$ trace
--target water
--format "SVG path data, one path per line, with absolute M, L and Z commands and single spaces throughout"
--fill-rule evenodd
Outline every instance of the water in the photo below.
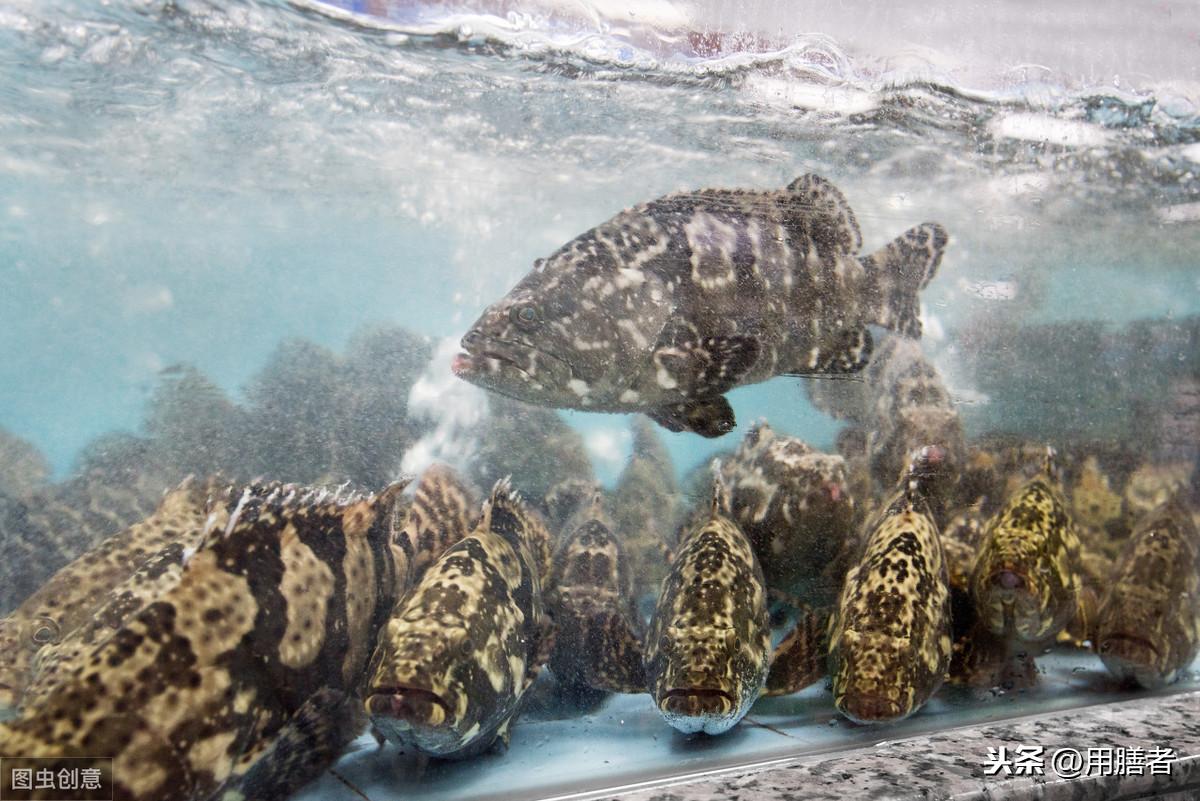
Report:
M 484 488 L 504 473 L 536 500 L 560 477 L 598 478 L 618 499 L 636 436 L 629 416 L 520 410 L 448 375 L 458 336 L 542 256 L 623 208 L 673 191 L 706 187 L 780 188 L 805 171 L 825 175 L 843 190 L 861 223 L 866 253 L 923 220 L 938 220 L 953 236 L 938 276 L 923 294 L 925 355 L 937 366 L 970 440 L 998 430 L 1053 444 L 1070 455 L 1074 480 L 1087 453 L 1098 453 L 1118 496 L 1140 459 L 1193 466 L 1200 290 L 1200 79 L 1187 32 L 1200 24 L 1190 3 L 1163 3 L 1146 16 L 1114 3 L 1055 15 L 1011 3 L 984 26 L 966 10 L 901 6 L 865 23 L 855 8 L 814 8 L 802 15 L 776 4 L 645 4 L 635 12 L 588 5 L 413 6 L 398 3 L 8 2 L 0 5 L 0 263 L 0 423 L 6 430 L 0 479 L 5 504 L 42 491 L 74 509 L 97 492 L 81 475 L 128 490 L 127 523 L 188 472 L 379 488 L 399 474 L 449 460 Z M 511 753 L 404 779 L 403 794 L 449 792 L 439 775 L 492 795 L 530 790 L 514 778 L 547 737 L 578 770 L 541 788 L 599 787 L 605 776 L 646 779 L 692 747 L 701 767 L 850 742 L 811 733 L 834 709 L 818 687 L 793 709 L 775 699 L 750 715 L 792 732 L 795 743 L 757 729 L 701 746 L 672 736 L 645 695 L 617 698 L 583 723 L 532 714 L 516 726 Z M 734 448 L 756 418 L 829 451 L 847 424 L 812 404 L 800 379 L 783 378 L 730 393 L 740 427 L 719 441 L 657 430 L 687 504 L 706 492 L 692 474 L 714 454 Z M 1084 660 L 1087 677 L 1045 683 L 1035 701 L 956 704 L 942 700 L 881 737 L 1055 703 L 1092 703 L 1111 691 L 1094 656 L 1062 656 L 1062 672 Z M 624 770 L 568 754 L 618 713 L 637 734 L 635 749 L 652 757 Z M 69 543 L 9 573 L 8 609 L 76 553 Z M 345 768 L 376 799 L 398 791 L 378 775 L 386 759 L 361 752 Z

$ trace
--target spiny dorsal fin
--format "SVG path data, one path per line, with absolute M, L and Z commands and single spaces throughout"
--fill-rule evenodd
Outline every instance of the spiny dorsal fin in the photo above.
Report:
M 496 483 L 488 500 L 484 505 L 484 513 L 480 525 L 486 525 L 489 530 L 511 541 L 518 541 L 527 545 L 536 563 L 533 568 L 543 581 L 548 578 L 551 566 L 550 536 L 544 522 L 511 486 L 511 476 L 507 476 Z
M 711 516 L 729 516 L 731 512 L 731 491 L 722 473 L 720 459 L 712 459 L 711 470 L 713 474 L 713 483 L 711 505 Z
M 1042 471 L 1046 476 L 1052 480 L 1057 481 L 1059 477 L 1059 466 L 1057 453 L 1053 446 L 1047 445 L 1042 464 Z
M 814 226 L 814 232 L 819 238 L 823 235 L 831 238 L 836 247 L 843 252 L 851 254 L 859 253 L 862 243 L 860 230 L 852 210 L 840 190 L 827 180 L 813 173 L 800 176 L 787 186 L 788 191 L 794 194 L 814 220 L 820 221 Z

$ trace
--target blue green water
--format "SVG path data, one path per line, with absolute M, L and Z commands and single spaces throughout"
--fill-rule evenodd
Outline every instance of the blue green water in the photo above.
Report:
M 232 2 L 228 0 L 0 0 L 0 426 L 44 453 L 55 479 L 67 479 L 89 441 L 116 429 L 146 434 L 146 406 L 181 364 L 192 365 L 238 405 L 255 406 L 250 388 L 282 342 L 299 338 L 345 356 L 365 329 L 398 327 L 429 338 L 433 361 L 403 377 L 393 393 L 421 436 L 390 455 L 389 477 L 434 458 L 466 463 L 488 398 L 448 374 L 455 339 L 542 256 L 624 208 L 675 190 L 717 186 L 777 189 L 804 172 L 819 172 L 841 187 L 859 218 L 867 252 L 925 219 L 941 222 L 953 237 L 938 276 L 924 293 L 925 351 L 944 376 L 971 436 L 998 429 L 1044 438 L 1120 439 L 1136 449 L 1169 379 L 1197 375 L 1196 315 L 1200 315 L 1200 75 L 1193 33 L 1200 25 L 1194 2 L 1156 3 L 1153 15 L 1114 1 L 1052 19 L 1019 3 L 1005 5 L 1000 25 L 957 7 L 901 2 L 868 12 L 853 4 L 645 3 L 633 14 L 605 3 Z M 750 715 L 785 732 L 745 726 L 723 744 L 684 742 L 661 724 L 646 695 L 617 698 L 593 716 L 567 721 L 531 716 L 517 723 L 511 757 L 434 769 L 415 797 L 513 795 L 644 779 L 676 761 L 688 769 L 866 742 L 876 735 L 834 720 L 828 693 L 819 685 L 799 697 L 761 705 Z M 730 394 L 741 428 L 719 442 L 660 431 L 679 476 L 735 442 L 756 418 L 828 450 L 841 424 L 811 406 L 799 378 L 780 378 Z M 1050 661 L 1050 680 L 1035 694 L 976 707 L 942 699 L 885 736 L 1114 697 L 1094 658 L 1083 667 L 1066 657 Z M 598 478 L 611 485 L 626 463 L 632 440 L 629 417 L 572 412 L 559 415 L 578 432 Z M 348 756 L 341 770 L 361 785 L 378 786 L 395 754 Z M 357 797 L 328 776 L 311 797 Z M 297 367 L 299 400 L 325 390 Z M 542 784 L 527 780 L 549 754 L 555 767 Z M 367 419 L 359 435 L 385 431 L 384 420 Z M 1131 339 L 1134 323 L 1155 333 Z
M 543 9 L 529 16 L 446 13 L 446 36 L 432 35 L 437 8 L 372 6 L 381 16 L 337 19 L 283 3 L 61 3 L 6 5 L 0 36 L 0 260 L 6 282 L 0 301 L 0 423 L 42 449 L 60 477 L 90 438 L 114 428 L 135 430 L 160 368 L 193 363 L 234 397 L 282 338 L 300 336 L 338 351 L 363 324 L 399 325 L 434 337 L 455 336 L 539 256 L 626 206 L 678 188 L 712 186 L 776 187 L 811 169 L 841 185 L 860 217 L 868 249 L 923 219 L 939 219 L 955 237 L 940 276 L 923 298 L 943 335 L 926 341 L 967 400 L 975 396 L 968 368 L 984 354 L 954 352 L 953 328 L 990 315 L 1009 325 L 1076 319 L 1178 318 L 1200 309 L 1196 282 L 1197 110 L 1179 75 L 1161 75 L 1137 88 L 1083 87 L 1068 72 L 998 73 L 965 90 L 936 82 L 938 61 L 883 71 L 870 58 L 822 37 L 774 34 L 742 53 L 733 45 L 704 59 L 695 39 L 585 21 Z M 796 380 L 783 379 L 733 395 L 741 422 L 760 416 L 826 446 L 837 427 L 808 409 Z M 572 415 L 571 422 L 599 435 L 597 455 L 629 439 L 622 418 Z M 683 470 L 716 447 L 685 436 L 668 438 Z M 997 282 L 1018 288 L 1011 299 L 993 300 L 987 288 Z

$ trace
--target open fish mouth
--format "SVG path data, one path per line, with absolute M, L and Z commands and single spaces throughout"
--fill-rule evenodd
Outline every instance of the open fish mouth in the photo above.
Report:
M 517 371 L 527 376 L 529 375 L 522 365 L 512 357 L 494 350 L 483 350 L 476 354 L 465 352 L 456 354 L 451 365 L 452 372 L 458 377 L 462 377 L 483 372 L 495 372 L 503 366 Z
M 663 694 L 658 706 L 664 713 L 687 716 L 710 715 L 722 715 L 732 713 L 738 706 L 737 700 L 727 691 L 716 688 L 689 687 L 672 689 Z
M 461 352 L 455 355 L 451 363 L 451 370 L 455 376 L 498 392 L 520 399 L 532 389 L 540 390 L 546 387 L 565 386 L 575 375 L 568 362 L 553 353 L 529 343 L 517 340 L 503 340 L 476 333 L 468 332 L 460 342 Z
M 401 728 L 438 728 L 446 726 L 452 719 L 452 711 L 450 705 L 437 693 L 420 688 L 398 686 L 383 688 L 374 688 L 366 703 L 367 708 L 372 717 L 389 719 L 394 727 L 399 723 Z

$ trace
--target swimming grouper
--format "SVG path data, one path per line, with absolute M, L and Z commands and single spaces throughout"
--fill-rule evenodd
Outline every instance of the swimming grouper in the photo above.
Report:
M 855 217 L 841 192 L 824 178 L 807 173 L 781 191 L 707 190 L 671 194 L 626 210 L 543 258 L 505 297 L 488 307 L 463 338 L 451 368 L 459 377 L 500 394 L 538 405 L 602 412 L 644 412 L 666 429 L 719 437 L 735 428 L 734 414 L 723 394 L 738 386 L 761 382 L 780 374 L 823 375 L 857 372 L 868 362 L 873 344 L 867 325 L 876 324 L 917 339 L 921 334 L 918 294 L 934 276 L 949 237 L 938 223 L 920 224 L 872 255 L 860 258 L 861 236 Z

